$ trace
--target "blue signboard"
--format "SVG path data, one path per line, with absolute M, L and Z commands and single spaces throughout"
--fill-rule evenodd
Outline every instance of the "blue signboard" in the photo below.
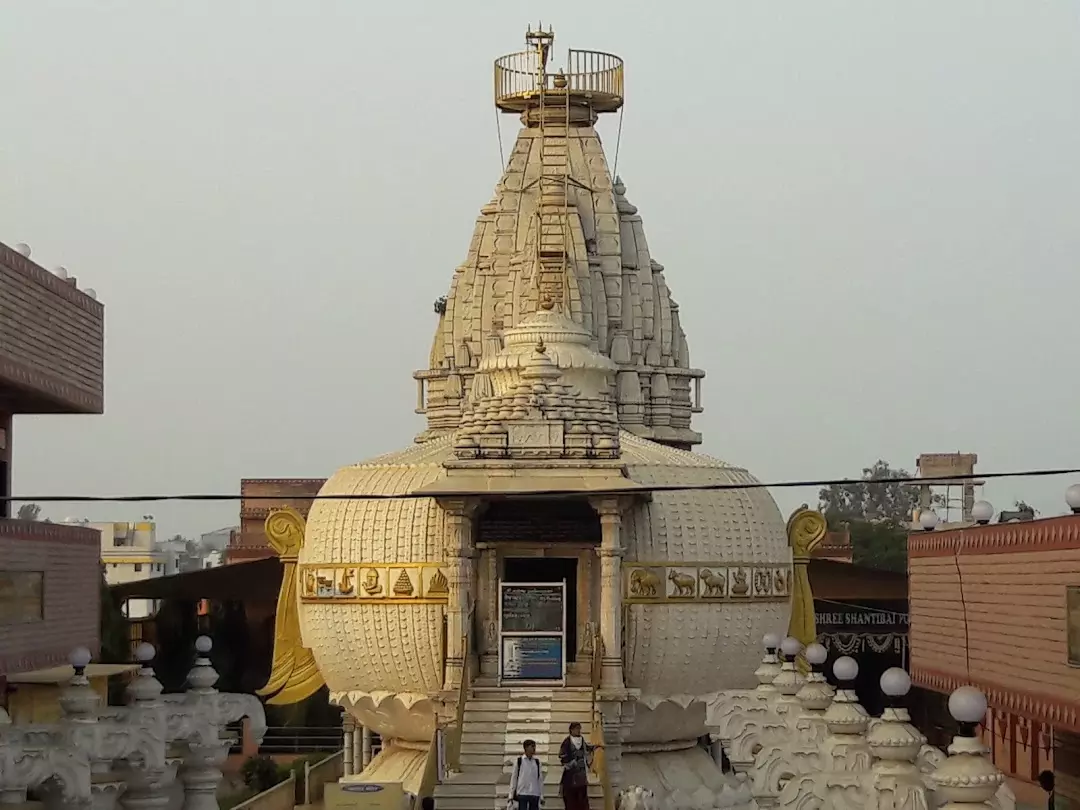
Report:
M 502 680 L 559 680 L 564 677 L 563 656 L 563 636 L 556 635 L 504 636 L 502 640 Z

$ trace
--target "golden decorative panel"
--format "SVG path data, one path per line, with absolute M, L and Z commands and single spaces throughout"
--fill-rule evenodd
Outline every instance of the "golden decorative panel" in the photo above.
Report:
M 791 565 L 782 564 L 701 562 L 675 563 L 626 562 L 623 567 L 624 583 L 624 601 L 628 603 L 661 603 L 767 601 L 782 601 L 790 598 L 792 578 Z
M 301 598 L 303 602 L 380 603 L 412 602 L 417 603 L 445 602 L 449 595 L 449 583 L 445 566 L 438 563 L 362 563 L 351 564 L 305 564 L 300 567 Z

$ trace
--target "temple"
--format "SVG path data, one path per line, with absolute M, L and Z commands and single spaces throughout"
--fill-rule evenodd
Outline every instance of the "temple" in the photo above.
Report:
M 752 686 L 763 633 L 787 627 L 793 596 L 814 638 L 805 564 L 794 567 L 788 528 L 767 490 L 742 468 L 690 451 L 703 438 L 692 426 L 704 372 L 691 366 L 687 338 L 662 265 L 650 254 L 641 216 L 612 172 L 594 125 L 600 115 L 619 111 L 624 95 L 622 59 L 609 54 L 570 50 L 566 70 L 551 70 L 552 32 L 529 31 L 526 50 L 495 61 L 495 106 L 520 116 L 522 127 L 491 201 L 482 207 L 466 256 L 436 307 L 438 319 L 427 368 L 415 373 L 426 429 L 403 450 L 341 469 L 326 481 L 306 520 L 291 508 L 268 516 L 266 533 L 285 561 L 274 672 L 264 693 L 276 702 L 298 701 L 325 683 L 352 721 L 381 735 L 385 748 L 357 780 L 399 782 L 419 796 L 436 757 L 446 765 L 433 793 L 461 810 L 492 807 L 492 787 L 504 781 L 526 735 L 550 761 L 573 719 L 604 747 L 603 765 L 591 790 L 609 802 L 622 785 L 643 786 L 663 798 L 677 790 L 716 796 L 732 787 L 702 740 L 708 700 L 720 690 Z

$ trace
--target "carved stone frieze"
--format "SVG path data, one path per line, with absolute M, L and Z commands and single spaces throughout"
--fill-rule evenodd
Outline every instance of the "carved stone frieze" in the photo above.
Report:
M 353 564 L 305 564 L 300 566 L 300 595 L 303 602 L 338 602 L 352 604 L 374 604 L 391 602 L 446 603 L 450 592 L 449 575 L 445 563 L 366 563 Z
M 628 603 L 667 604 L 683 604 L 689 602 L 787 601 L 790 597 L 791 566 L 787 564 L 712 562 L 623 562 L 624 601 Z

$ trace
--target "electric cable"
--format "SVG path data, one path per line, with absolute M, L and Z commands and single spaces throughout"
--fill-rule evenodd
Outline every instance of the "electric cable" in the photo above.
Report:
M 913 476 L 863 479 L 840 478 L 760 482 L 689 484 L 643 484 L 631 489 L 588 491 L 589 496 L 666 492 L 744 490 L 755 489 L 782 489 L 885 484 L 940 485 L 950 482 L 1012 478 L 1029 478 L 1080 475 L 1080 467 L 940 476 L 929 479 L 921 479 Z M 0 503 L 57 503 L 195 501 L 281 501 L 284 495 L 206 494 L 68 495 L 36 495 L 0 496 Z M 421 491 L 389 494 L 317 494 L 301 499 L 306 500 L 390 500 L 441 497 L 442 493 Z M 519 498 L 528 498 L 583 495 L 580 490 L 552 488 L 514 495 Z M 499 498 L 499 492 L 475 494 Z

